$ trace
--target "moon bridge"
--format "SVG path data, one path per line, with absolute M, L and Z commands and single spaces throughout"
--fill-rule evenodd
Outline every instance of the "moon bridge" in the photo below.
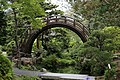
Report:
M 39 35 L 40 34 L 45 31 L 52 28 L 56 27 L 60 27 L 67 28 L 74 32 L 80 37 L 83 42 L 86 42 L 89 35 L 89 32 L 87 28 L 78 20 L 70 17 L 58 15 L 54 15 L 56 16 L 49 16 L 45 18 L 44 18 L 43 22 L 47 23 L 46 24 L 45 26 L 40 29 L 33 30 L 31 34 L 30 34 L 28 38 L 24 43 L 24 47 L 22 44 L 21 46 L 21 50 L 22 52 L 30 54 L 32 49 L 32 46 L 35 40 Z

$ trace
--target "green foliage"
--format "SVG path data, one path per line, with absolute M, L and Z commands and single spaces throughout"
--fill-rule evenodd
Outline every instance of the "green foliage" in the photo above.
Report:
M 1 31 L 0 36 L 0 45 L 4 46 L 3 47 L 3 50 L 6 51 L 10 52 L 11 48 L 11 46 L 14 46 L 9 43 L 13 43 L 11 42 L 15 41 L 16 45 L 17 48 L 20 44 L 20 41 L 25 37 L 24 33 L 26 32 L 24 32 L 28 27 L 28 25 L 34 28 L 40 28 L 45 24 L 41 22 L 43 21 L 41 20 L 43 19 L 36 17 L 41 15 L 44 16 L 45 14 L 45 12 L 43 8 L 42 9 L 39 3 L 45 1 L 43 0 L 0 0 L 0 6 L 1 4 L 0 13 L 0 33 Z
M 76 64 L 81 67 L 77 68 L 81 70 L 80 73 L 86 73 L 92 75 L 103 75 L 107 66 L 108 63 L 109 65 L 112 61 L 112 55 L 113 57 L 112 53 L 117 50 L 119 50 L 119 45 L 120 47 L 119 43 L 120 41 L 119 41 L 120 39 L 115 39 L 118 38 L 119 38 L 120 34 L 119 36 L 120 29 L 119 31 L 119 27 L 112 26 L 114 27 L 107 27 L 101 30 L 97 30 L 92 33 L 89 38 L 87 42 L 86 42 L 82 48 L 79 53 L 81 53 L 77 56 L 81 57 L 77 60 L 80 60 L 80 63 Z M 115 44 L 116 42 L 117 44 Z M 115 46 L 117 45 L 117 47 Z
M 46 33 L 43 35 L 43 45 L 44 49 L 48 51 L 48 54 L 47 55 L 56 53 L 58 56 L 59 57 L 60 57 L 59 53 L 63 51 L 65 50 L 63 49 L 67 49 L 69 46 L 69 38 L 67 36 L 68 33 L 65 31 L 61 29 L 56 29 L 58 28 L 54 29 L 44 32 Z
M 45 15 L 45 13 L 43 9 L 41 7 L 39 3 L 45 1 L 43 0 L 24 0 L 20 1 L 22 0 L 10 1 L 8 0 L 10 2 L 8 3 L 7 1 L 7 0 L 5 1 L 1 1 L 1 5 L 3 5 L 3 9 L 4 11 L 4 7 L 10 8 L 14 11 L 15 9 L 15 13 L 16 11 L 19 16 L 25 15 L 28 16 L 31 20 L 31 25 L 36 28 L 39 27 L 43 26 L 41 25 L 42 23 L 42 21 L 34 18 L 37 16 L 44 15 Z M 4 5 L 5 4 L 7 5 Z
M 24 76 L 15 76 L 15 78 L 14 76 L 15 80 L 42 80 L 40 78 L 35 76 L 36 77 Z
M 42 63 L 41 62 L 42 67 L 46 68 L 48 70 L 53 72 L 57 72 L 58 62 L 57 57 L 54 55 L 50 55 L 45 58 L 43 58 Z
M 105 71 L 104 78 L 106 80 L 115 80 L 116 72 L 116 70 L 114 69 L 108 69 Z
M 58 72 L 56 73 L 60 72 L 64 73 L 68 73 L 72 72 L 73 73 L 78 73 L 73 70 L 75 70 L 73 66 L 75 65 L 75 60 L 71 59 L 65 59 L 59 58 L 54 54 L 52 55 L 50 55 L 42 59 L 42 61 L 40 65 L 44 68 L 51 72 Z M 69 67 L 69 68 L 68 69 L 68 67 Z M 70 69 L 72 70 L 69 70 Z M 64 72 L 64 70 L 65 70 L 65 71 Z
M 5 18 L 5 15 L 3 11 L 0 11 L 0 45 L 4 45 L 6 43 L 6 39 L 5 35 L 7 34 L 6 26 L 7 26 Z
M 54 15 L 63 14 L 63 11 L 59 10 L 57 10 L 55 9 L 59 6 L 55 5 L 51 4 L 52 3 L 41 2 L 40 4 L 43 9 L 44 9 L 48 16 L 49 15 Z
M 43 0 L 0 0 L 0 6 L 1 4 L 0 13 L 0 32 L 2 32 L 2 34 L 0 34 L 0 45 L 5 46 L 3 47 L 4 51 L 8 51 L 10 53 L 12 49 L 13 46 L 16 46 L 17 48 L 21 46 L 21 43 L 24 37 L 24 39 L 27 39 L 25 38 L 29 36 L 26 36 L 27 32 L 26 30 L 29 28 L 40 28 L 44 25 L 46 25 L 42 22 L 42 18 L 40 17 L 36 17 L 39 16 L 45 16 L 45 12 L 44 10 L 39 3 L 45 1 Z M 14 42 L 14 44 L 10 44 L 13 42 Z M 4 12 L 5 14 L 3 14 Z M 5 17 L 3 16 L 5 15 Z
M 40 37 L 40 46 L 42 46 L 40 49 L 35 48 L 35 46 L 37 46 L 35 43 L 33 47 L 34 47 L 33 51 L 36 52 L 36 54 L 32 54 L 37 57 L 39 61 L 39 64 L 36 65 L 40 68 L 46 68 L 48 71 L 51 71 L 51 72 L 64 72 L 64 73 L 83 73 L 97 76 L 97 75 L 103 75 L 104 73 L 105 72 L 105 76 L 108 79 L 108 77 L 111 77 L 114 74 L 114 71 L 107 70 L 105 71 L 107 64 L 111 64 L 111 61 L 112 61 L 112 53 L 118 50 L 120 50 L 120 28 L 119 27 L 115 27 L 120 25 L 119 20 L 120 20 L 118 16 L 119 16 L 119 6 L 118 3 L 119 1 L 115 0 L 113 2 L 111 2 L 112 0 L 108 1 L 106 0 L 105 1 L 97 0 L 80 1 L 80 0 L 78 0 L 75 2 L 74 9 L 75 9 L 75 13 L 79 14 L 80 16 L 82 16 L 82 19 L 86 21 L 87 19 L 88 23 L 92 29 L 99 29 L 99 28 L 105 27 L 104 29 L 93 31 L 91 34 L 87 42 L 82 45 L 80 39 L 75 38 L 79 36 L 76 36 L 71 32 L 65 29 L 59 29 L 59 28 L 51 29 L 51 30 L 45 31 L 43 35 L 43 38 Z M 6 2 L 9 1 L 9 0 L 3 0 L 0 1 L 0 5 L 2 5 L 2 6 L 0 6 L 2 11 L 0 12 L 1 15 L 0 16 L 1 20 L 0 20 L 0 30 L 2 32 L 2 34 L 0 34 L 0 40 L 1 40 L 0 45 L 5 45 L 7 43 L 7 48 L 9 51 L 8 47 L 11 48 L 16 43 L 13 41 L 13 38 L 11 39 L 11 33 L 12 35 L 16 35 L 18 38 L 16 41 L 20 41 L 21 33 L 23 33 L 25 29 L 25 28 L 23 29 L 23 26 L 26 26 L 26 25 L 32 26 L 34 28 L 42 27 L 44 25 L 44 23 L 42 23 L 42 19 L 41 16 L 44 16 L 45 15 L 45 11 L 47 12 L 47 14 L 52 15 L 52 14 L 62 14 L 62 12 L 61 11 L 57 11 L 55 8 L 58 7 L 49 3 L 45 3 L 43 0 L 10 0 L 10 2 Z M 0 74 L 1 78 L 7 78 L 9 80 L 10 78 L 12 78 L 12 73 L 10 69 L 10 73 L 9 73 L 9 68 L 11 69 L 11 67 L 8 68 L 8 66 L 10 66 L 9 63 L 7 65 L 6 64 L 2 64 L 3 65 L 0 69 L 2 74 Z M 11 8 L 12 10 L 7 10 L 6 13 L 8 21 L 7 21 L 8 26 L 7 27 L 3 27 L 6 26 L 5 19 L 4 19 L 5 18 L 3 13 L 4 10 Z M 31 77 L 23 76 L 20 78 L 20 80 L 26 80 L 26 79 L 36 80 L 36 78 L 30 78 Z M 1 60 L 4 60 L 6 58 L 2 59 L 3 57 L 0 56 L 1 58 L 0 63 L 5 63 L 5 61 L 9 62 L 6 60 L 5 61 L 1 61 Z M 11 30 L 11 32 L 9 32 L 9 36 L 6 36 L 4 37 L 4 34 L 7 34 L 7 32 Z M 30 69 L 31 67 L 22 67 L 26 69 Z M 116 26 L 105 27 L 105 26 L 116 25 Z M 7 37 L 8 40 L 10 38 L 10 41 L 9 40 L 7 41 L 5 40 L 6 38 Z M 51 10 L 50 12 L 47 12 L 47 10 Z M 3 66 L 7 66 L 7 68 L 3 67 Z M 14 13 L 16 13 L 16 18 Z M 16 25 L 15 25 L 15 22 L 16 22 Z M 16 33 L 13 32 L 16 31 Z M 3 71 L 3 69 L 6 69 Z M 4 75 L 4 74 L 7 74 L 7 75 Z M 72 35 L 73 37 L 70 36 Z M 107 1 L 106 3 L 105 1 Z M 6 72 L 3 72 L 6 71 Z
M 112 57 L 111 53 L 105 51 L 101 51 L 97 48 L 93 47 L 85 47 L 85 48 L 81 50 L 80 55 L 77 56 L 79 56 L 79 60 L 78 58 L 79 62 L 77 64 L 76 68 L 80 70 L 80 73 L 88 74 L 93 75 L 103 75 L 104 73 L 105 68 L 106 68 L 108 63 L 111 63 L 112 59 Z
M 80 71 L 78 70 L 73 66 L 67 66 L 65 67 L 59 68 L 58 72 L 61 73 L 67 73 L 72 74 L 70 73 L 75 74 L 80 74 L 78 72 Z
M 93 75 L 97 76 L 98 75 L 103 75 L 107 66 L 107 64 L 110 64 L 112 60 L 112 51 L 117 49 L 113 48 L 109 48 L 112 46 L 106 46 L 106 44 L 111 44 L 111 45 L 113 44 L 106 41 L 109 39 L 114 40 L 113 38 L 117 37 L 113 34 L 113 32 L 118 34 L 119 32 L 119 30 L 113 31 L 112 34 L 113 35 L 111 38 L 111 31 L 107 29 L 111 28 L 109 27 L 106 28 L 101 30 L 97 30 L 93 32 L 87 42 L 82 45 L 81 42 L 77 41 L 76 41 L 70 37 L 71 39 L 68 38 L 68 34 L 65 32 L 61 30 L 58 30 L 58 29 L 46 32 L 44 36 L 43 37 L 45 42 L 44 43 L 43 48 L 46 45 L 47 48 L 45 48 L 48 53 L 44 54 L 44 55 L 41 61 L 40 65 L 50 71 L 55 72 L 63 72 L 70 73 L 70 72 L 75 73 L 79 73 Z M 69 72 L 68 70 L 66 66 L 69 66 Z M 67 43 L 68 47 L 65 48 L 65 46 Z M 65 40 L 68 40 L 68 42 L 65 42 Z M 53 34 L 54 32 L 54 35 L 51 35 L 49 34 Z M 113 30 L 115 28 L 114 26 Z M 111 47 L 116 47 L 114 46 L 113 46 Z M 60 41 L 60 45 L 59 43 Z M 64 47 L 64 51 L 63 49 Z
M 75 65 L 75 60 L 71 59 L 72 60 L 68 59 L 69 60 L 65 59 L 62 59 L 58 58 L 58 60 L 59 66 L 63 67 Z
M 119 44 L 120 40 L 120 35 L 119 31 L 120 33 L 120 28 L 115 26 L 110 26 L 112 27 L 107 27 L 101 30 L 97 30 L 93 32 L 89 38 L 89 39 L 86 44 L 85 46 L 90 46 L 98 48 L 103 51 L 106 51 L 104 50 L 108 51 L 112 51 L 119 50 L 120 48 L 120 42 Z
M 79 44 L 74 45 L 72 49 L 72 46 L 69 50 L 70 55 L 69 56 L 76 61 L 76 63 L 75 67 L 78 73 L 82 73 L 91 75 L 95 75 L 95 76 L 99 75 L 103 75 L 106 69 L 107 65 L 107 64 L 111 64 L 113 55 L 112 55 L 114 51 L 120 50 L 119 49 L 119 45 L 120 47 L 119 43 L 120 41 L 119 36 L 120 36 L 119 34 L 120 30 L 119 32 L 119 27 L 111 26 L 100 30 L 96 30 L 92 33 L 91 34 L 87 42 L 80 46 Z M 117 48 L 116 46 L 117 44 Z
M 12 79 L 13 77 L 12 66 L 10 61 L 4 56 L 1 54 L 0 55 L 0 80 L 14 80 Z
M 120 17 L 119 11 L 120 13 L 120 4 L 119 6 L 120 1 L 118 0 L 89 0 L 85 1 L 77 0 L 76 1 L 73 6 L 74 10 L 75 13 L 80 15 L 80 17 L 81 15 L 83 19 L 88 21 L 88 25 L 91 29 L 95 29 L 104 28 L 106 26 L 120 26 L 119 19 L 120 21 L 120 19 L 119 15 Z
M 0 11 L 0 45 L 2 46 L 1 49 L 2 51 L 6 51 L 9 52 L 11 48 L 12 48 L 14 44 L 13 43 L 13 34 L 12 36 L 13 32 L 12 33 L 13 29 L 13 28 L 10 27 L 8 23 L 7 25 L 7 19 L 6 21 L 7 17 L 7 16 L 5 12 L 4 11 Z
M 106 40 L 106 45 L 105 43 L 106 50 L 110 49 L 114 51 L 116 50 L 120 50 L 120 27 L 114 26 L 109 26 L 111 27 L 107 27 L 103 29 L 105 34 L 107 35 L 107 33 L 109 38 L 107 39 Z
M 74 49 L 76 50 L 79 45 L 79 41 L 80 41 L 79 37 L 77 36 L 78 38 L 76 38 L 76 35 L 77 34 L 72 34 L 74 33 L 69 31 L 69 30 L 61 28 L 54 28 L 45 32 L 44 33 L 43 37 L 43 41 L 44 42 L 40 41 L 40 47 L 41 46 L 38 51 L 36 48 L 35 49 L 36 43 L 36 41 L 33 47 L 35 52 L 36 50 L 39 52 L 35 55 L 37 55 L 36 57 L 40 58 L 36 61 L 39 62 L 36 67 L 40 69 L 40 68 L 44 68 L 51 72 L 55 72 L 68 73 L 77 73 L 79 72 L 75 69 L 74 65 L 75 66 L 76 61 L 73 59 L 77 59 L 70 56 L 75 55 L 68 52 L 75 50 Z M 78 45 L 77 47 L 72 47 L 76 45 L 77 45 Z M 41 41 L 41 37 L 39 35 L 39 37 Z M 42 47 L 41 44 L 43 45 Z M 75 41 L 75 37 L 76 39 Z M 75 36 L 72 36 L 73 35 Z M 42 48 L 43 47 L 43 50 Z

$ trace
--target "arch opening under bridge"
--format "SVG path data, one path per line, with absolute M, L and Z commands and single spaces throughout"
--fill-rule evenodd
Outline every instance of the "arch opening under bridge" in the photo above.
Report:
M 86 42 L 88 37 L 89 33 L 88 29 L 78 20 L 74 19 L 70 17 L 62 16 L 54 15 L 56 16 L 49 16 L 44 19 L 44 22 L 46 22 L 46 25 L 40 29 L 36 29 L 29 37 L 25 44 L 25 45 L 22 49 L 21 48 L 22 52 L 30 54 L 32 49 L 32 46 L 36 38 L 43 32 L 49 29 L 57 27 L 61 27 L 69 29 L 74 32 L 80 37 L 83 42 Z

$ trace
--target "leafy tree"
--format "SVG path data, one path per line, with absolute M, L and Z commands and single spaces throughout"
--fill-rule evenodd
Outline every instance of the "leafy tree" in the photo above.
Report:
M 101 30 L 97 30 L 92 33 L 90 37 L 85 46 L 90 46 L 98 48 L 102 51 L 106 51 L 105 50 L 110 52 L 113 51 L 119 50 L 120 45 L 119 41 L 120 43 L 119 39 L 120 41 L 119 37 L 120 39 L 120 33 L 119 35 L 120 29 L 120 28 L 116 26 L 110 26 L 112 27 L 107 27 Z
M 39 4 L 39 3 L 45 1 L 43 0 L 31 0 L 33 1 L 27 0 L 22 0 L 24 1 L 16 0 L 17 1 L 12 0 L 8 1 L 10 0 L 4 0 L 6 1 L 1 1 L 1 5 L 3 5 L 1 9 L 4 9 L 2 10 L 9 8 L 11 8 L 12 9 L 14 18 L 13 19 L 15 18 L 16 15 L 16 17 L 15 22 L 17 20 L 17 22 L 20 21 L 16 19 L 18 19 L 17 16 L 18 15 L 23 16 L 21 15 L 25 15 L 29 16 L 29 18 L 33 21 L 31 23 L 33 27 L 42 26 L 40 25 L 41 23 L 41 21 L 39 21 L 36 19 L 35 18 L 36 16 L 41 15 L 45 15 L 44 11 Z M 18 22 L 17 24 L 17 26 L 19 26 L 18 23 L 19 24 Z M 39 23 L 37 23 L 38 21 Z M 7 5 L 4 5 L 5 4 Z
M 108 33 L 108 39 L 106 39 L 106 42 L 104 48 L 107 50 L 115 52 L 113 51 L 119 51 L 120 49 L 120 28 L 116 26 L 109 26 L 111 27 L 107 27 L 102 30 L 104 30 L 104 34 L 105 32 L 107 36 Z
M 80 49 L 79 52 L 77 50 L 76 52 L 78 52 L 77 55 L 75 55 L 79 57 L 76 59 L 76 66 L 75 67 L 78 71 L 78 73 L 86 74 L 98 76 L 96 75 L 103 75 L 104 74 L 104 70 L 105 70 L 108 63 L 111 63 L 112 59 L 112 54 L 109 52 L 105 51 L 101 51 L 97 48 L 93 47 L 85 47 L 81 49 L 80 50 L 81 46 L 79 49 Z
M 13 32 L 13 28 L 8 24 L 7 23 L 7 16 L 5 12 L 4 11 L 0 11 L 0 45 L 3 47 L 1 47 L 3 51 L 8 51 L 8 53 L 11 47 L 12 49 L 12 46 L 10 46 L 13 40 L 13 34 L 12 36 Z
M 5 15 L 3 11 L 0 11 L 0 45 L 4 45 L 6 43 L 6 39 L 5 35 L 7 34 L 6 28 L 7 24 L 6 25 Z
M 120 35 L 119 34 L 120 30 L 119 32 L 119 27 L 113 26 L 109 27 L 107 27 L 103 29 L 99 30 L 95 30 L 90 36 L 87 42 L 80 46 L 78 45 L 75 46 L 78 48 L 73 48 L 72 50 L 70 49 L 69 53 L 71 54 L 71 58 L 72 58 L 76 61 L 76 65 L 75 67 L 77 71 L 78 69 L 78 73 L 81 73 L 93 75 L 97 76 L 98 75 L 103 75 L 105 71 L 107 66 L 109 66 L 106 64 L 112 64 L 111 61 L 112 63 L 112 58 L 114 51 L 118 50 L 120 49 L 118 49 L 120 45 L 119 46 L 120 39 L 118 39 Z M 117 48 L 116 46 L 117 44 Z
M 43 50 L 41 49 L 43 46 L 44 51 L 46 51 L 46 53 L 42 52 L 39 51 L 37 54 L 37 55 L 40 54 L 39 56 L 43 55 L 42 56 L 42 59 L 40 63 L 41 66 L 53 72 L 54 72 L 58 71 L 59 67 L 58 66 L 60 63 L 61 62 L 59 59 L 60 62 L 58 62 L 58 58 L 60 59 L 62 58 L 62 54 L 66 48 L 67 49 L 69 46 L 69 39 L 67 35 L 67 32 L 63 29 L 56 28 L 49 30 L 44 32 L 44 33 L 41 39 L 42 39 L 41 45 L 42 43 L 42 47 L 38 49 Z M 50 66 L 55 68 L 54 69 L 50 68 Z M 55 65 L 53 65 L 54 63 L 55 62 Z M 62 67 L 64 65 L 63 63 Z M 54 57 L 54 59 L 52 58 Z M 52 60 L 56 60 L 54 61 Z
M 7 13 L 7 17 L 8 21 L 7 19 L 8 26 L 12 27 L 9 29 L 13 29 L 14 30 L 10 32 L 13 32 L 12 35 L 14 34 L 14 39 L 17 49 L 18 50 L 19 50 L 21 38 L 23 38 L 23 36 L 26 30 L 29 28 L 31 27 L 30 26 L 31 26 L 35 28 L 42 27 L 43 25 L 42 20 L 40 18 L 36 18 L 39 14 L 39 16 L 42 15 L 42 16 L 45 15 L 44 9 L 42 8 L 41 7 L 39 3 L 45 0 L 22 0 L 23 1 L 17 0 L 5 0 L 3 1 L 4 0 L 0 1 L 1 9 L 3 11 Z M 28 24 L 29 26 L 29 27 L 28 27 Z M 27 26 L 27 29 L 26 27 Z
M 45 11 L 48 15 L 54 15 L 63 14 L 63 11 L 59 10 L 57 10 L 55 9 L 59 6 L 55 5 L 51 4 L 52 3 L 41 2 L 40 4 L 41 6 Z
M 74 58 L 71 57 L 72 54 L 69 53 L 69 48 L 72 48 L 72 46 L 77 44 L 78 46 L 79 44 L 75 42 L 79 41 L 77 42 L 81 41 L 79 37 L 73 32 L 63 28 L 54 28 L 52 29 L 47 31 L 47 32 L 45 31 L 44 35 L 42 37 L 43 42 L 40 41 L 40 42 L 41 47 L 38 49 L 44 51 L 42 52 L 40 51 L 38 52 L 36 57 L 40 56 L 41 57 L 37 62 L 39 65 L 40 66 L 36 65 L 37 68 L 45 68 L 49 71 L 54 72 L 69 73 L 76 73 L 79 71 L 75 70 L 75 68 L 74 67 L 76 62 L 75 62 Z M 75 48 L 74 46 L 73 50 Z M 55 65 L 52 64 L 56 63 L 55 64 Z M 75 51 L 77 48 L 76 46 L 76 48 Z M 76 41 L 75 39 L 76 37 Z M 41 37 L 40 38 L 41 40 Z M 35 45 L 34 46 L 35 48 Z M 41 49 L 42 48 L 44 49 Z M 72 49 L 71 50 L 72 52 Z
M 44 10 L 40 5 L 39 3 L 45 1 L 43 0 L 21 0 L 23 1 L 19 0 L 3 0 L 1 1 L 0 2 L 1 7 L 0 10 L 6 12 L 7 16 L 7 20 L 8 18 L 7 22 L 8 26 L 12 27 L 10 28 L 9 28 L 13 34 L 11 35 L 14 35 L 12 39 L 14 42 L 16 47 L 15 50 L 16 52 L 14 53 L 18 54 L 18 57 L 19 61 L 20 61 L 20 51 L 21 44 L 20 44 L 23 38 L 23 41 L 25 41 L 26 37 L 29 37 L 24 35 L 28 30 L 28 29 L 33 28 L 39 28 L 37 27 L 41 28 L 44 24 L 42 21 L 42 18 L 36 16 L 40 16 L 40 15 L 44 16 L 45 14 Z M 20 62 L 19 63 L 18 65 L 20 68 Z
M 73 5 L 74 12 L 82 17 L 83 20 L 87 20 L 88 24 L 88 28 L 89 27 L 92 29 L 97 29 L 102 28 L 106 26 L 120 26 L 119 19 L 120 21 L 120 19 L 119 15 L 120 17 L 119 11 L 120 13 L 120 4 L 119 6 L 120 1 L 118 0 L 76 0 L 76 1 Z
M 51 54 L 54 54 L 54 53 L 59 53 L 63 51 L 63 49 L 67 49 L 69 45 L 69 38 L 67 37 L 67 32 L 61 29 L 52 29 L 52 30 L 45 34 L 45 36 L 42 36 L 45 37 L 43 38 L 43 46 L 48 51 L 49 54 L 51 53 Z M 52 53 L 51 52 L 52 52 Z

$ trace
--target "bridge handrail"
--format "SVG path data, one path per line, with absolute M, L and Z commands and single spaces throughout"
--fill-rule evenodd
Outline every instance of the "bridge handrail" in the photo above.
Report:
M 52 20 L 56 20 L 57 23 L 57 21 L 60 22 L 57 20 L 63 20 L 67 22 L 68 21 L 74 24 L 75 28 L 77 26 L 75 25 L 80 26 L 78 27 L 87 33 L 84 33 L 88 35 L 89 33 L 88 28 L 83 25 L 80 21 L 71 17 L 62 15 L 53 15 L 51 16 L 46 16 L 44 20 L 44 22 L 47 22 L 48 23 Z
M 26 53 L 30 53 L 29 54 L 31 53 L 33 43 L 38 36 L 39 34 L 48 29 L 54 27 L 65 27 L 70 29 L 76 33 L 81 39 L 83 42 L 86 42 L 88 37 L 89 33 L 88 29 L 78 20 L 70 17 L 60 15 L 56 15 L 54 16 L 48 16 L 44 18 L 43 17 L 43 22 L 47 23 L 45 27 L 44 25 L 44 27 L 40 29 L 41 28 L 32 31 L 32 32 L 28 38 L 29 39 L 25 40 L 25 44 L 22 45 L 21 50 L 22 51 Z M 64 26 L 59 26 L 59 25 L 63 25 Z

